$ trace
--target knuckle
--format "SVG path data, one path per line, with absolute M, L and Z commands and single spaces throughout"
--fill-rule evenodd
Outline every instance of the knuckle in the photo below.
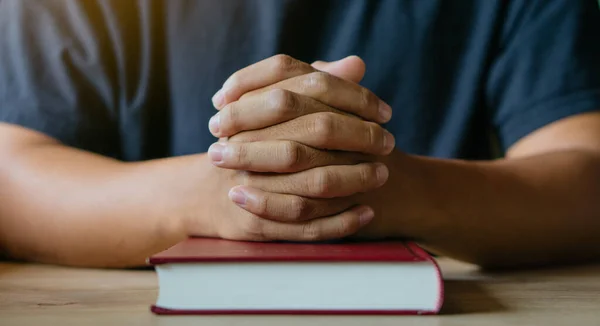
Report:
M 303 158 L 303 148 L 297 143 L 290 141 L 284 141 L 281 146 L 279 156 L 281 160 L 283 167 L 287 172 L 291 172 L 301 167 Z
M 378 100 L 376 96 L 369 90 L 365 88 L 360 88 L 359 104 L 361 109 L 365 111 L 365 112 L 369 110 L 375 113 L 377 113 L 378 107 Z
M 290 219 L 294 221 L 301 221 L 307 218 L 311 212 L 311 209 L 307 199 L 300 197 L 294 197 L 289 201 L 290 209 Z
M 302 234 L 306 241 L 319 241 L 324 239 L 323 236 L 318 227 L 315 223 L 308 223 L 303 225 L 302 230 Z
M 239 113 L 235 106 L 235 103 L 230 103 L 222 109 L 220 113 L 221 117 L 220 122 L 220 127 L 224 133 L 234 132 L 238 131 L 239 125 Z
M 288 112 L 296 110 L 297 106 L 297 102 L 296 98 L 293 93 L 287 90 L 283 89 L 273 89 L 268 92 L 267 97 L 267 106 L 270 110 L 274 112 L 276 116 L 281 117 L 285 117 Z
M 311 89 L 313 94 L 314 92 L 317 97 L 327 94 L 330 90 L 331 82 L 332 77 L 327 73 L 321 71 L 317 71 L 308 74 L 305 80 L 305 86 L 310 89 Z
M 342 237 L 350 234 L 353 233 L 357 226 L 357 224 L 353 219 L 345 218 L 340 218 L 338 221 L 337 226 L 334 232 L 336 237 Z
M 363 187 L 367 187 L 372 184 L 377 180 L 377 176 L 376 167 L 374 164 L 368 164 L 360 167 L 359 171 L 360 185 Z
M 298 65 L 298 61 L 292 57 L 288 55 L 284 54 L 279 54 L 272 57 L 274 69 L 277 75 L 284 77 L 288 73 L 296 69 Z
M 381 127 L 378 125 L 374 123 L 368 122 L 367 124 L 366 122 L 365 134 L 363 138 L 361 138 L 367 140 L 367 148 L 376 149 L 380 148 L 382 146 L 383 142 L 381 139 L 382 131 Z
M 314 172 L 313 178 L 309 185 L 309 192 L 315 196 L 326 196 L 330 193 L 334 176 L 332 172 L 328 169 L 324 168 L 325 169 L 319 169 Z
M 256 214 L 260 216 L 270 216 L 270 207 L 271 205 L 270 200 L 268 196 L 257 196 L 256 200 L 256 204 L 255 211 L 256 209 Z
M 228 151 L 231 151 L 231 156 L 235 165 L 242 167 L 246 167 L 248 164 L 248 152 L 246 147 L 243 143 L 236 146 L 236 145 L 232 143 L 228 147 Z
M 335 128 L 335 117 L 334 113 L 327 112 L 315 113 L 312 122 L 312 129 L 311 131 L 316 138 L 318 145 L 322 145 L 326 144 L 330 140 Z

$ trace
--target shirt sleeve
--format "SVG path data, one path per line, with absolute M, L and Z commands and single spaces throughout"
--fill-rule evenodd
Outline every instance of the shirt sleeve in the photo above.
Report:
M 0 4 L 0 121 L 25 127 L 48 135 L 68 145 L 110 156 L 116 156 L 118 150 L 116 117 L 118 113 L 115 108 L 116 96 L 111 75 L 115 70 L 114 64 L 110 64 L 110 56 L 99 43 L 108 39 L 106 31 L 100 30 L 99 17 L 92 17 L 85 7 L 92 2 L 69 1 L 3 0 Z
M 508 2 L 502 26 L 499 33 L 497 54 L 491 61 L 491 66 L 485 89 L 488 106 L 491 110 L 491 116 L 503 149 L 506 150 L 521 138 L 541 127 L 566 117 L 600 109 L 600 11 L 597 0 L 517 0 Z

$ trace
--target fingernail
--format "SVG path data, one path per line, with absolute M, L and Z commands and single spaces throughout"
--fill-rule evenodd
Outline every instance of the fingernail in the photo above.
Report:
M 391 118 L 392 114 L 392 110 L 390 106 L 386 103 L 382 101 L 379 102 L 379 107 L 378 109 L 380 117 L 383 121 L 384 122 L 388 122 Z
M 387 181 L 389 174 L 388 168 L 383 164 L 381 163 L 380 162 L 376 168 L 376 177 L 379 184 L 380 185 L 382 185 Z
M 245 206 L 248 198 L 246 194 L 242 190 L 233 188 L 235 189 L 230 190 L 229 194 L 228 194 L 230 199 L 235 203 L 240 206 Z
M 220 114 L 218 113 L 214 115 L 214 116 L 210 118 L 209 123 L 209 130 L 216 136 L 218 136 L 220 128 Z
M 374 212 L 371 208 L 367 207 L 363 207 L 365 208 L 362 208 L 360 213 L 359 214 L 359 220 L 360 226 L 363 226 L 367 224 L 372 220 L 374 216 Z
M 210 147 L 208 151 L 209 158 L 214 162 L 212 163 L 218 164 L 223 162 L 223 156 L 225 149 L 225 145 L 222 143 L 215 143 L 210 146 Z
M 220 90 L 216 92 L 214 96 L 212 98 L 213 106 L 214 104 L 215 108 L 220 108 L 222 105 L 224 101 L 224 97 L 222 89 L 220 89 Z
M 395 145 L 395 139 L 393 135 L 386 130 L 384 132 L 383 143 L 383 147 L 386 153 L 389 153 L 394 149 Z

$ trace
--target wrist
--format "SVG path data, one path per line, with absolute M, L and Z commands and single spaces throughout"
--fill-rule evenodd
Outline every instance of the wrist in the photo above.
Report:
M 175 243 L 172 241 L 179 241 L 191 235 L 205 235 L 203 234 L 193 234 L 193 231 L 202 230 L 207 233 L 211 230 L 205 205 L 207 194 L 207 179 L 209 175 L 207 168 L 211 168 L 206 158 L 206 154 L 198 154 L 136 163 L 132 163 L 129 184 L 136 184 L 136 197 L 142 198 L 140 210 L 146 218 L 144 222 L 152 224 L 155 231 L 155 237 L 158 242 Z
M 220 184 L 227 182 L 222 177 L 221 169 L 213 165 L 207 153 L 188 156 L 180 158 L 186 161 L 179 171 L 177 181 L 177 190 L 173 193 L 176 203 L 173 208 L 176 212 L 179 222 L 181 230 L 186 236 L 214 237 L 218 236 L 214 219 L 219 217 L 217 206 L 219 202 L 216 197 L 220 194 L 216 193 Z
M 388 221 L 389 234 L 394 237 L 420 239 L 443 231 L 448 220 L 440 202 L 441 198 L 449 195 L 452 189 L 445 189 L 435 176 L 425 158 L 400 152 L 395 150 L 390 156 L 386 157 L 384 161 L 390 170 L 390 176 L 388 181 L 382 188 L 377 191 L 382 199 L 380 209 L 382 216 L 382 220 Z

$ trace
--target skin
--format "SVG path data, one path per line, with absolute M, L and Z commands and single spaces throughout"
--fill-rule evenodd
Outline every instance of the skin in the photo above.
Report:
M 0 239 L 3 250 L 17 259 L 83 266 L 122 267 L 142 264 L 146 257 L 191 235 L 243 240 L 319 240 L 344 237 L 376 238 L 395 237 L 414 239 L 432 251 L 488 267 L 509 267 L 591 261 L 600 255 L 600 113 L 589 113 L 566 118 L 537 130 L 510 147 L 505 159 L 486 162 L 435 159 L 408 155 L 393 147 L 393 137 L 378 125 L 391 117 L 390 107 L 356 84 L 364 72 L 364 63 L 354 56 L 335 63 L 306 64 L 285 56 L 276 56 L 234 73 L 212 100 L 219 112 L 208 127 L 220 139 L 208 153 L 136 163 L 124 163 L 65 146 L 40 133 L 0 123 L 0 157 L 11 157 L 0 161 Z
M 600 208 L 596 199 L 600 194 L 600 112 L 570 117 L 544 127 L 523 138 L 509 149 L 505 159 L 485 162 L 468 162 L 457 160 L 441 160 L 407 155 L 398 150 L 375 159 L 389 166 L 390 176 L 386 185 L 371 192 L 350 196 L 349 200 L 375 208 L 377 218 L 355 236 L 369 238 L 398 237 L 415 239 L 432 251 L 489 267 L 512 267 L 574 262 L 597 259 L 600 254 Z M 256 87 L 264 62 L 244 69 L 232 77 L 238 83 L 226 82 L 221 93 L 230 95 L 223 102 L 215 104 L 225 118 L 223 124 L 240 126 L 219 136 L 228 136 L 233 141 L 257 141 L 274 138 L 298 140 L 298 135 L 288 136 L 288 130 L 293 129 L 293 122 L 287 122 L 265 129 L 247 132 L 246 122 L 257 118 L 250 114 L 244 115 L 244 103 L 252 103 L 251 98 L 270 89 L 285 89 L 314 97 L 309 80 L 314 79 L 302 64 L 291 63 L 292 69 L 285 69 L 288 79 L 257 90 L 251 90 Z M 252 194 L 254 202 L 281 202 L 276 193 L 257 193 L 247 187 L 243 191 Z M 321 78 L 321 87 L 333 98 L 339 83 L 337 78 Z M 219 162 L 219 166 L 236 169 L 253 167 L 238 166 L 234 159 L 229 162 Z M 250 206 L 245 209 L 266 216 L 261 205 Z M 227 103 L 236 103 L 237 114 L 227 113 Z M 341 63 L 347 66 L 363 64 L 354 58 Z M 337 121 L 346 127 L 346 116 L 338 115 Z M 294 69 L 305 74 L 292 78 L 288 77 Z M 244 157 L 243 162 L 255 162 L 256 157 Z M 243 154 L 251 152 L 243 149 L 232 149 Z M 233 95 L 250 92 L 238 99 Z M 365 71 L 359 68 L 347 68 L 352 71 Z M 297 101 L 291 101 L 298 107 L 304 107 Z M 333 124 L 334 134 L 340 129 Z M 226 121 L 235 116 L 235 122 Z M 286 111 L 297 112 L 293 107 Z M 325 207 L 328 202 L 319 202 Z

